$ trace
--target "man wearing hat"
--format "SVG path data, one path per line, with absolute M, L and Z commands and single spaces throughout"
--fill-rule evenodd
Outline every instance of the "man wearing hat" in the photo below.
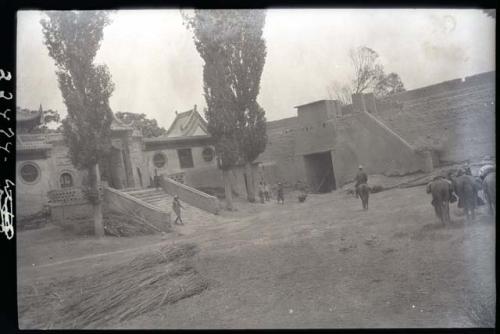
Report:
M 172 208 L 176 215 L 176 220 L 175 218 L 174 224 L 184 225 L 183 224 L 181 216 L 181 207 L 182 209 L 184 208 L 181 204 L 177 195 L 175 195 L 173 200 L 172 207 Z M 179 224 L 178 222 L 179 220 Z
M 359 165 L 358 170 L 358 172 L 355 179 L 356 183 L 355 184 L 355 191 L 356 197 L 357 199 L 359 195 L 358 192 L 358 186 L 362 184 L 367 184 L 367 180 L 368 180 L 367 174 L 363 171 L 363 166 L 361 165 Z
M 471 168 L 469 162 L 467 162 L 463 168 L 464 174 L 467 175 L 472 176 Z
M 481 180 L 484 180 L 486 176 L 490 173 L 495 171 L 495 168 L 493 164 L 491 163 L 486 163 L 488 164 L 484 164 L 479 170 L 479 176 Z

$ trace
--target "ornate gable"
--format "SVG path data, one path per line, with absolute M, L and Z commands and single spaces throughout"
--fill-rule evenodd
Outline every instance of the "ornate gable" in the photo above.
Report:
M 193 109 L 182 113 L 177 113 L 175 119 L 170 127 L 167 132 L 167 137 L 179 137 L 200 136 L 204 136 L 208 135 L 207 126 L 206 122 L 197 110 L 195 105 Z

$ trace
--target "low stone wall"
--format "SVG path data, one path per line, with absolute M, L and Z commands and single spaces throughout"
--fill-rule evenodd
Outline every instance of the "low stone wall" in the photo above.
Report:
M 93 210 L 92 205 L 88 202 L 76 202 L 71 204 L 67 203 L 53 203 L 49 204 L 51 221 L 54 224 L 60 226 L 68 226 L 76 223 L 81 224 L 87 224 L 92 225 L 92 214 Z
M 220 208 L 218 199 L 214 196 L 209 195 L 198 190 L 177 182 L 171 179 L 160 176 L 159 181 L 160 186 L 169 194 L 173 196 L 176 195 L 178 196 L 180 200 L 190 204 L 191 205 L 214 214 L 218 214 Z
M 136 214 L 144 218 L 151 224 L 163 231 L 170 231 L 171 225 L 170 213 L 159 210 L 155 207 L 128 194 L 112 188 L 106 187 L 103 190 L 103 195 L 104 203 L 109 209 L 121 212 L 128 212 Z
M 185 181 L 183 183 L 195 188 L 202 187 L 224 187 L 224 184 L 222 176 L 222 171 L 216 167 L 212 166 L 208 167 L 202 167 L 191 169 L 186 169 L 185 174 Z M 170 176 L 169 175 L 170 179 L 175 179 Z
M 77 223 L 79 224 L 90 224 L 92 220 L 92 205 L 87 199 L 84 194 L 83 189 L 76 187 L 52 190 L 47 193 L 48 201 L 48 205 L 50 209 L 50 214 L 51 220 L 55 225 L 66 226 Z

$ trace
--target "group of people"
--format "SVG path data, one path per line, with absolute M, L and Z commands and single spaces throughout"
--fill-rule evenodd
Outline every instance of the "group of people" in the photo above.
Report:
M 184 225 L 181 216 L 181 209 L 185 209 L 180 202 L 179 198 L 176 194 L 173 199 L 172 206 L 172 211 L 176 214 L 176 219 L 174 220 L 174 224 L 179 225 Z M 260 182 L 258 189 L 258 193 L 261 203 L 265 203 L 265 201 L 270 201 L 271 197 L 271 192 L 269 186 L 264 182 Z M 278 181 L 276 195 L 278 204 L 284 204 L 284 188 L 282 183 Z
M 271 192 L 269 186 L 266 182 L 261 182 L 259 183 L 258 190 L 258 195 L 261 203 L 264 204 L 266 200 L 267 201 L 271 201 Z M 284 204 L 284 188 L 282 183 L 278 181 L 276 195 L 278 204 Z
M 474 178 L 469 163 L 455 172 L 450 171 L 445 175 L 437 175 L 427 186 L 426 192 L 433 195 L 431 203 L 435 209 L 436 216 L 444 223 L 450 221 L 449 210 L 449 202 L 454 203 L 458 199 L 458 207 L 463 208 L 468 219 L 471 214 L 474 221 L 475 211 L 476 205 L 482 205 L 485 201 L 478 196 L 481 190 L 488 202 L 492 211 L 496 199 L 495 190 L 495 168 L 493 164 L 485 164 L 479 169 L 477 177 Z M 361 197 L 364 210 L 368 208 L 368 200 L 369 188 L 367 184 L 368 176 L 360 164 L 355 180 L 355 193 L 356 197 Z M 258 187 L 258 194 L 261 204 L 271 200 L 271 192 L 268 184 L 262 181 Z M 174 223 L 182 225 L 181 211 L 184 207 L 181 204 L 177 195 L 173 198 L 172 208 L 176 216 Z M 284 189 L 283 185 L 280 181 L 277 185 L 276 196 L 278 204 L 284 204 Z M 490 182 L 487 178 L 488 177 L 494 181 Z
M 464 210 L 467 220 L 475 220 L 475 210 L 478 205 L 484 205 L 487 201 L 493 214 L 495 202 L 495 168 L 493 164 L 485 164 L 479 169 L 477 177 L 473 175 L 469 164 L 467 164 L 457 171 L 449 171 L 445 174 L 437 175 L 427 186 L 426 192 L 432 195 L 432 199 L 431 203 L 435 210 L 436 216 L 444 223 L 450 222 L 449 209 L 449 203 L 454 203 L 458 200 L 457 206 Z M 482 192 L 483 198 L 480 195 Z

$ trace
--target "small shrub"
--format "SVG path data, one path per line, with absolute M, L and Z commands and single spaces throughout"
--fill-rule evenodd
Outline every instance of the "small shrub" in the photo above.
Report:
M 383 186 L 377 185 L 370 187 L 370 192 L 372 193 L 376 193 L 380 192 L 384 190 Z

